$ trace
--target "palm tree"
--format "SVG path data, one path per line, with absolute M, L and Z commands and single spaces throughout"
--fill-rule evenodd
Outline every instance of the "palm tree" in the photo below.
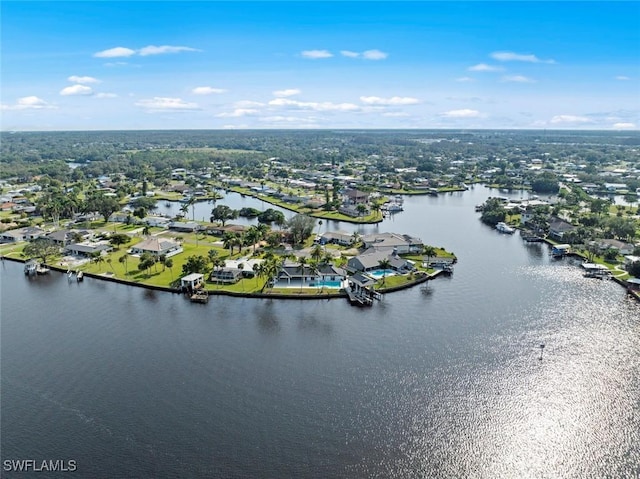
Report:
M 303 256 L 301 256 L 298 260 L 299 264 L 298 269 L 301 273 L 300 288 L 302 292 L 302 287 L 304 283 L 305 272 L 305 268 L 307 264 L 307 258 Z
M 128 273 L 127 266 L 127 262 L 128 256 L 129 255 L 125 254 L 121 256 L 120 256 L 118 261 L 121 263 L 123 263 L 125 266 L 125 275 L 129 274 Z
M 319 261 L 319 259 L 323 256 L 324 252 L 321 246 L 317 244 L 316 244 L 312 250 L 311 252 L 311 256 L 315 261 Z
M 234 255 L 233 254 L 233 250 L 236 244 L 235 238 L 235 234 L 230 232 L 226 232 L 223 236 L 223 246 L 226 250 L 227 247 L 230 251 L 230 256 Z
M 323 223 L 323 220 L 320 219 L 318 222 L 318 231 L 317 236 L 320 236 L 320 230 Z
M 218 251 L 214 249 L 210 249 L 207 254 L 208 254 L 208 258 L 211 263 L 213 264 L 215 259 L 218 255 Z
M 253 252 L 255 253 L 256 248 L 256 244 L 261 238 L 261 234 L 257 227 L 256 226 L 252 226 L 246 231 L 245 236 L 245 238 L 248 244 L 251 244 L 253 247 Z
M 356 231 L 354 231 L 351 237 L 353 245 L 356 246 L 358 242 L 359 242 L 361 238 L 360 234 Z
M 427 258 L 427 267 L 429 266 L 430 260 L 431 258 L 436 256 L 437 255 L 437 251 L 435 247 L 429 245 L 425 245 L 423 248 L 423 252 L 424 254 Z
M 171 258 L 166 258 L 164 261 L 164 266 L 170 269 L 171 279 L 171 283 L 173 283 L 173 277 L 172 273 L 173 261 Z
M 389 259 L 388 258 L 384 258 L 380 260 L 379 260 L 378 264 L 381 269 L 383 270 L 383 274 L 382 278 L 383 280 L 383 284 L 385 284 L 386 280 L 386 273 L 389 268 L 390 268 L 391 264 Z

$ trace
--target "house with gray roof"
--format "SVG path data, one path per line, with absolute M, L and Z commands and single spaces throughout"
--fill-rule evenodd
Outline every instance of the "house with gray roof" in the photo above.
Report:
M 387 259 L 390 263 L 389 267 L 395 271 L 402 273 L 408 272 L 414 270 L 414 264 L 410 261 L 406 260 L 387 250 L 380 250 L 371 248 L 359 255 L 349 259 L 346 266 L 352 271 L 362 272 L 380 269 L 380 261 Z
M 64 249 L 64 254 L 80 257 L 90 257 L 97 253 L 101 254 L 112 250 L 112 246 L 106 242 L 93 242 L 85 241 L 87 242 L 68 244 Z
M 179 243 L 166 239 L 151 237 L 131 247 L 130 251 L 132 255 L 141 255 L 145 253 L 148 253 L 156 257 L 164 256 L 169 257 L 177 254 L 183 251 L 183 250 Z
M 0 243 L 12 243 L 20 241 L 28 241 L 42 237 L 46 235 L 46 231 L 38 227 L 23 227 L 16 229 L 10 230 L 0 233 Z
M 365 248 L 373 248 L 377 250 L 386 250 L 388 253 L 395 250 L 398 254 L 415 253 L 421 253 L 423 249 L 423 243 L 421 239 L 409 235 L 385 232 L 386 233 L 375 233 L 362 236 L 362 241 Z

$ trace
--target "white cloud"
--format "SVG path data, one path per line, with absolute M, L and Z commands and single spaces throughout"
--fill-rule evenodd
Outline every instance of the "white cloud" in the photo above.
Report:
M 442 113 L 442 116 L 449 118 L 477 118 L 481 116 L 480 112 L 476 110 L 470 109 L 460 109 L 458 110 L 453 110 L 446 112 Z
M 460 77 L 455 80 L 458 82 L 471 82 L 476 81 L 473 78 L 469 77 Z
M 387 117 L 392 117 L 390 118 L 399 117 L 406 117 L 410 116 L 408 113 L 404 112 L 386 112 L 382 114 L 382 116 Z
M 572 123 L 590 123 L 593 121 L 589 118 L 584 116 L 570 115 L 557 115 L 552 118 L 550 122 L 553 124 Z
M 166 45 L 160 46 L 150 45 L 137 50 L 132 49 L 125 47 L 117 47 L 97 52 L 92 56 L 102 58 L 129 57 L 135 55 L 145 56 L 172 53 L 176 53 L 188 51 L 202 51 L 194 48 L 183 46 L 174 46 Z
M 615 79 L 621 81 L 626 81 L 630 80 L 630 77 L 622 75 L 618 75 L 620 76 L 616 76 Z
M 475 65 L 468 68 L 469 71 L 486 72 L 492 72 L 503 71 L 503 68 L 496 66 L 489 65 L 484 63 L 480 63 L 480 64 Z
M 620 123 L 615 123 L 613 126 L 614 129 L 632 129 L 636 128 L 636 125 L 634 123 L 626 122 L 622 122 Z
M 53 109 L 57 108 L 57 107 L 48 103 L 42 99 L 36 96 L 28 96 L 19 98 L 14 105 L 6 105 L 4 104 L 0 105 L 0 109 L 5 110 L 16 110 L 39 109 Z
M 186 102 L 179 98 L 159 97 L 155 97 L 151 99 L 145 99 L 135 102 L 135 105 L 152 112 L 161 111 L 191 111 L 200 109 L 197 103 L 191 102 Z
M 521 75 L 513 75 L 509 76 L 503 76 L 501 80 L 501 81 L 506 82 L 530 83 L 535 83 L 535 80 L 532 79 Z
M 85 96 L 94 94 L 92 88 L 81 84 L 77 84 L 75 85 L 69 86 L 62 89 L 59 94 L 63 96 Z
M 388 54 L 379 50 L 375 49 L 371 50 L 363 51 L 362 56 L 363 58 L 369 60 L 382 60 L 387 58 Z
M 95 57 L 102 58 L 125 57 L 129 57 L 135 54 L 135 50 L 129 48 L 123 47 L 117 47 L 109 49 L 98 52 L 93 55 Z
M 320 59 L 333 57 L 333 54 L 326 50 L 307 50 L 301 52 L 301 56 L 305 58 L 312 59 Z
M 96 94 L 96 98 L 114 98 L 118 97 L 118 95 L 114 93 L 106 93 L 103 92 Z
M 207 86 L 203 86 L 201 87 L 196 87 L 192 89 L 192 93 L 198 95 L 220 94 L 224 93 L 228 90 L 217 88 L 215 88 Z
M 315 102 L 303 102 L 292 100 L 285 98 L 278 98 L 268 102 L 269 106 L 286 107 L 297 109 L 320 111 L 357 111 L 362 110 L 360 106 L 350 103 Z
M 67 78 L 69 82 L 83 84 L 100 83 L 101 81 L 93 77 L 87 76 L 78 76 L 74 75 Z
M 231 112 L 224 112 L 216 115 L 217 117 L 226 118 L 230 118 L 248 116 L 259 114 L 259 110 L 256 109 L 238 108 Z
M 411 97 L 400 97 L 396 96 L 389 98 L 384 98 L 373 96 L 361 96 L 360 99 L 362 102 L 368 105 L 411 105 L 420 103 L 419 99 Z
M 138 52 L 139 55 L 144 56 L 161 54 L 172 53 L 186 52 L 201 51 L 194 48 L 183 46 L 174 46 L 166 45 L 160 46 L 150 45 L 140 49 Z
M 298 89 L 283 89 L 285 90 L 280 90 L 274 91 L 272 92 L 274 96 L 279 97 L 287 97 L 297 95 L 301 93 L 302 92 Z
M 362 58 L 366 60 L 382 60 L 388 58 L 388 53 L 375 49 L 367 50 L 363 52 L 357 52 L 348 50 L 344 50 L 340 51 L 341 55 L 345 57 L 352 58 Z
M 298 123 L 296 124 L 304 123 L 309 124 L 314 123 L 315 125 L 316 120 L 312 118 L 304 118 L 289 116 L 269 116 L 267 117 L 263 117 L 258 120 L 262 122 L 283 123 Z
M 530 54 L 520 54 L 512 52 L 504 51 L 502 52 L 493 52 L 490 56 L 494 59 L 500 61 L 517 61 L 535 63 L 555 63 L 553 59 L 545 60 L 539 59 L 536 55 Z

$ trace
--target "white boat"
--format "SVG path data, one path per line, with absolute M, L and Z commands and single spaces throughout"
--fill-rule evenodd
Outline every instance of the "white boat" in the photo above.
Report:
M 388 203 L 384 205 L 383 204 L 383 209 L 388 212 L 396 212 L 403 211 L 403 206 L 397 203 L 393 202 L 392 203 Z
M 404 201 L 402 195 L 395 195 L 393 198 L 393 203 L 400 205 L 402 205 Z
M 515 232 L 515 228 L 509 226 L 505 223 L 504 222 L 500 222 L 496 224 L 496 228 L 499 232 L 507 234 L 512 234 Z

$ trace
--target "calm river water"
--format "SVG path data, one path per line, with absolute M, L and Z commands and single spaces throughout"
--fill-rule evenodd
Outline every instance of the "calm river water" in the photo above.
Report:
M 359 227 L 359 231 L 393 231 L 417 235 L 427 243 L 453 250 L 460 258 L 452 277 L 429 282 L 426 290 L 418 287 L 389 295 L 369 309 L 353 308 L 344 299 L 302 302 L 215 297 L 206 305 L 191 304 L 179 295 L 153 292 L 88 278 L 81 284 L 69 283 L 62 273 L 27 280 L 20 264 L 4 261 L 1 265 L 1 459 L 74 459 L 77 465 L 76 477 L 374 478 L 417 477 L 533 478 L 640 477 L 640 309 L 616 283 L 586 279 L 574 263 L 550 260 L 546 245 L 525 245 L 517 234 L 509 237 L 482 225 L 472 207 L 493 193 L 479 186 L 467 192 L 405 199 L 405 211 L 377 226 Z M 321 229 L 353 229 L 348 225 L 324 224 Z M 543 360 L 539 360 L 541 343 L 546 344 Z

